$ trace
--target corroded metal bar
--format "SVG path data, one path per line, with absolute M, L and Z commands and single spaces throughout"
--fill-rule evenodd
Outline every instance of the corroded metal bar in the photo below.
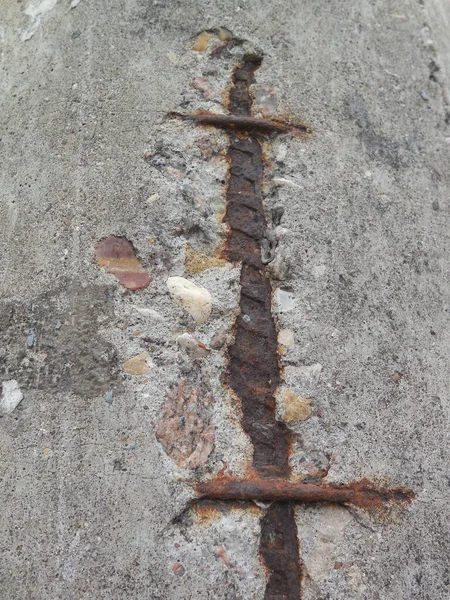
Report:
M 250 86 L 262 59 L 257 56 L 246 56 L 233 72 L 233 83 L 229 95 L 229 115 L 225 119 L 203 114 L 201 122 L 227 129 L 230 141 L 228 152 L 229 171 L 226 194 L 227 202 L 224 221 L 230 227 L 224 253 L 228 260 L 241 262 L 241 283 L 240 312 L 235 324 L 234 342 L 228 349 L 229 363 L 225 381 L 240 399 L 242 410 L 242 424 L 253 445 L 253 468 L 260 477 L 288 477 L 290 472 L 289 455 L 291 435 L 286 425 L 276 419 L 276 391 L 281 379 L 278 352 L 277 331 L 271 309 L 272 289 L 261 255 L 261 241 L 266 234 L 267 226 L 264 214 L 262 189 L 264 164 L 261 144 L 252 133 L 267 134 L 292 132 L 292 126 L 277 120 L 256 119 L 251 115 L 252 101 Z M 260 555 L 268 572 L 264 600 L 301 600 L 301 566 L 299 556 L 299 547 L 293 505 L 272 505 L 261 520 Z
M 302 567 L 299 557 L 299 544 L 297 535 L 293 505 L 288 503 L 272 504 L 261 520 L 260 555 L 267 572 L 267 581 L 264 600 L 296 600 L 300 598 Z
M 256 132 L 269 135 L 278 134 L 304 134 L 310 131 L 305 125 L 298 123 L 293 123 L 276 118 L 269 119 L 257 118 L 251 116 L 219 114 L 206 111 L 202 111 L 194 114 L 186 114 L 174 112 L 169 113 L 169 117 L 192 121 L 200 125 L 210 126 L 226 130 L 231 130 L 249 132 Z
M 207 481 L 197 484 L 196 491 L 199 497 L 206 499 L 245 501 L 254 500 L 265 502 L 323 503 L 342 504 L 349 504 L 363 508 L 378 508 L 390 503 L 402 505 L 409 505 L 414 497 L 413 492 L 405 488 L 377 488 L 373 483 L 366 479 L 346 484 L 305 483 L 288 481 L 282 478 L 274 478 L 247 480 L 228 479 L 224 478 Z

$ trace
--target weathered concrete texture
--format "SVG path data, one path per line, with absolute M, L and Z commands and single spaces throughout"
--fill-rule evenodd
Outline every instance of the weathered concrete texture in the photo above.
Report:
M 411 487 L 417 497 L 411 507 L 378 519 L 361 511 L 332 506 L 298 507 L 296 513 L 303 570 L 303 598 L 310 600 L 447 600 L 450 594 L 449 552 L 449 388 L 450 206 L 449 7 L 444 0 L 350 0 L 224 0 L 220 3 L 188 0 L 5 0 L 1 1 L 0 195 L 0 382 L 16 380 L 24 397 L 13 411 L 0 417 L 1 510 L 0 525 L 0 597 L 15 600 L 113 600 L 263 599 L 266 575 L 258 555 L 260 524 L 266 506 L 214 504 L 189 507 L 193 484 L 220 473 L 243 477 L 253 450 L 240 424 L 240 405 L 223 384 L 226 355 L 239 302 L 239 268 L 218 256 L 227 234 L 223 226 L 227 135 L 164 116 L 201 109 L 222 113 L 233 66 L 247 48 L 265 54 L 253 88 L 259 116 L 283 115 L 304 121 L 314 133 L 307 139 L 281 137 L 264 149 L 271 164 L 266 171 L 265 193 L 266 211 L 285 209 L 280 223 L 274 218 L 275 259 L 269 265 L 274 284 L 285 391 L 307 406 L 306 420 L 292 418 L 287 425 L 296 435 L 290 466 L 299 477 L 324 477 L 339 484 L 366 476 L 384 485 Z M 129 239 L 151 281 L 145 289 L 130 292 L 95 262 L 95 245 L 109 236 Z M 212 294 L 212 315 L 200 325 L 170 298 L 166 284 L 168 277 L 184 277 Z M 223 52 L 215 39 L 201 52 L 191 50 L 198 32 L 222 26 L 246 42 Z M 132 374 L 123 363 L 146 352 L 148 373 Z M 170 402 L 189 413 L 176 422 Z M 185 398 L 173 394 L 180 382 L 187 381 Z

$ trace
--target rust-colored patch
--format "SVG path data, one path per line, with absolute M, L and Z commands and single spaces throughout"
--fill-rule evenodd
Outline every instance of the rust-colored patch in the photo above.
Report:
M 214 445 L 214 428 L 212 427 L 209 407 L 212 401 L 212 395 L 200 385 L 194 385 L 189 389 L 185 388 L 187 383 L 183 380 L 168 393 L 162 409 L 162 413 L 157 425 L 156 436 L 167 454 L 182 468 L 196 469 L 205 465 Z
M 203 524 L 207 523 L 220 517 L 221 513 L 214 502 L 206 500 L 194 505 L 193 509 L 195 513 Z
M 225 260 L 216 256 L 200 252 L 194 249 L 191 244 L 187 243 L 185 253 L 185 270 L 192 274 L 196 274 L 213 267 L 222 267 L 226 264 Z
M 95 251 L 95 256 L 97 264 L 113 275 L 116 276 L 122 286 L 132 291 L 147 288 L 153 278 L 145 271 L 137 257 L 132 243 L 124 237 L 109 236 L 96 244 Z

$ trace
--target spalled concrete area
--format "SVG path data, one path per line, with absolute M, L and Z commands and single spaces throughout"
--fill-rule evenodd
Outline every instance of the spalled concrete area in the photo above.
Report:
M 247 48 L 265 54 L 253 88 L 260 116 L 282 115 L 304 121 L 314 132 L 307 139 L 279 138 L 267 148 L 265 195 L 266 211 L 283 206 L 272 273 L 284 371 L 279 414 L 283 416 L 285 396 L 309 408 L 307 418 L 288 423 L 297 434 L 290 465 L 299 478 L 325 474 L 328 482 L 347 482 L 366 476 L 383 485 L 411 487 L 417 497 L 410 508 L 375 517 L 357 510 L 331 506 L 297 507 L 296 515 L 304 575 L 304 599 L 445 600 L 449 597 L 449 419 L 450 141 L 448 8 L 443 0 L 357 1 L 173 1 L 3 0 L 1 5 L 0 278 L 0 381 L 17 381 L 24 399 L 0 420 L 1 505 L 0 532 L 0 596 L 13 600 L 80 600 L 263 599 L 266 578 L 257 553 L 264 505 L 188 507 L 194 483 L 222 472 L 243 477 L 252 449 L 240 426 L 240 410 L 223 385 L 222 376 L 239 301 L 239 267 L 222 261 L 226 138 L 224 134 L 165 117 L 170 111 L 225 111 L 223 103 L 234 63 Z M 129 291 L 95 262 L 95 244 L 111 235 L 129 239 L 152 281 L 145 290 Z M 212 294 L 211 317 L 201 325 L 171 299 L 166 284 L 168 277 L 185 277 Z M 222 53 L 215 36 L 203 52 L 192 50 L 198 31 L 224 26 L 246 44 Z M 122 365 L 147 351 L 146 373 L 130 374 Z M 188 410 L 195 427 L 168 421 L 177 406 Z M 177 397 L 181 380 L 188 391 L 186 401 Z

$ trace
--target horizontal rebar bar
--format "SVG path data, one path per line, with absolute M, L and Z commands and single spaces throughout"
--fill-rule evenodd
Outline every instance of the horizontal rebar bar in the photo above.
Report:
M 311 130 L 304 125 L 299 123 L 293 123 L 279 119 L 272 119 L 256 118 L 251 116 L 239 115 L 229 115 L 213 113 L 205 111 L 192 114 L 187 114 L 172 112 L 168 114 L 169 117 L 192 121 L 198 124 L 203 125 L 211 126 L 227 130 L 253 131 L 268 134 L 280 134 L 289 133 L 296 134 L 307 133 Z
M 248 501 L 255 500 L 266 502 L 327 503 L 342 504 L 349 504 L 363 508 L 377 508 L 389 503 L 408 505 L 414 497 L 412 491 L 405 488 L 377 488 L 373 483 L 366 479 L 348 484 L 330 484 L 293 482 L 280 478 L 268 478 L 251 480 L 217 479 L 197 484 L 196 490 L 199 498 L 206 499 Z

